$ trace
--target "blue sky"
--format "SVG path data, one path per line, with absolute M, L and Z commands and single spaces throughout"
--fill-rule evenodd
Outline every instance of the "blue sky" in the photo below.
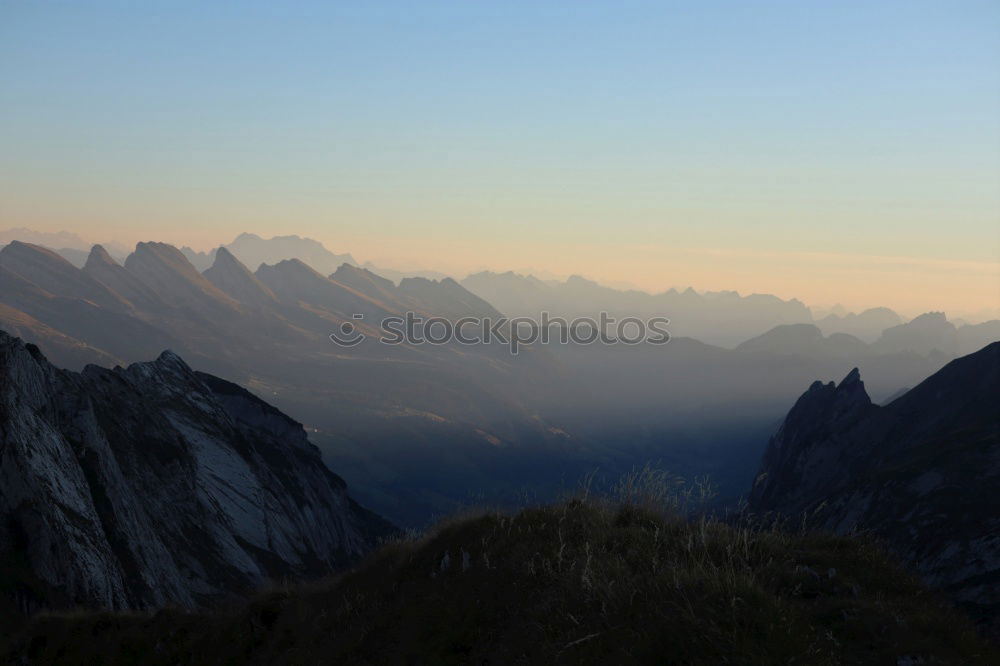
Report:
M 72 230 L 94 240 L 155 238 L 206 247 L 228 241 L 239 231 L 307 234 L 364 259 L 455 270 L 532 267 L 658 286 L 784 291 L 816 299 L 847 300 L 892 258 L 942 284 L 975 292 L 962 307 L 1000 307 L 1000 59 L 1000 3 L 992 2 L 618 2 L 112 3 L 0 2 L 0 225 Z M 876 299 L 911 299 L 899 277 Z M 822 276 L 809 274 L 818 254 L 826 257 Z M 836 281 L 849 293 L 836 299 Z

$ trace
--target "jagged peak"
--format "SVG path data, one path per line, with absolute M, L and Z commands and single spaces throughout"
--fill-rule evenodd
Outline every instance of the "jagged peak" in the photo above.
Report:
M 190 369 L 186 362 L 177 354 L 171 350 L 167 349 L 162 352 L 157 358 L 155 362 L 157 364 L 167 366 L 178 366 L 186 370 L 190 370 Z
M 856 383 L 863 383 L 861 380 L 859 368 L 855 367 L 843 379 L 838 386 L 838 388 L 842 388 L 849 387 Z
M 176 380 L 184 380 L 195 377 L 194 372 L 180 356 L 167 348 L 155 360 L 131 363 L 123 370 L 116 369 L 116 372 L 120 372 L 131 381 L 145 381 L 156 378 L 158 383 L 166 390 L 168 386 L 172 386 L 171 390 L 179 390 L 185 384 L 178 384 Z
M 856 367 L 851 370 L 837 386 L 834 392 L 835 400 L 841 403 L 857 403 L 867 405 L 873 404 L 870 397 L 867 393 L 864 383 L 861 378 L 859 369 Z
M 90 267 L 92 268 L 98 265 L 109 265 L 120 266 L 101 244 L 95 244 L 91 249 L 85 264 L 85 268 Z
M 216 251 L 211 269 L 221 268 L 230 269 L 237 269 L 243 272 L 250 272 L 248 268 L 230 251 L 225 246 L 220 246 Z

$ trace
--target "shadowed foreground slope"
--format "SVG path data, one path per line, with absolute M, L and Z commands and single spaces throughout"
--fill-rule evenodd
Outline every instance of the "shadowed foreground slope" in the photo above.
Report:
M 90 614 L 37 616 L 12 643 L 5 657 L 16 663 L 196 664 L 341 663 L 435 664 L 596 663 L 803 664 L 1000 663 L 965 621 L 864 541 L 843 537 L 789 535 L 774 531 L 731 527 L 721 523 L 674 521 L 635 507 L 575 501 L 552 507 L 526 510 L 516 515 L 488 514 L 453 522 L 421 540 L 389 544 L 351 573 L 322 583 L 270 592 L 239 608 L 207 615 L 165 610 L 153 615 Z

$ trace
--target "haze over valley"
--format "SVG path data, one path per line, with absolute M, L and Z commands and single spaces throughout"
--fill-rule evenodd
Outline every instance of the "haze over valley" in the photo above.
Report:
M 189 665 L 450 664 L 956 664 L 1000 664 L 1000 136 L 1000 4 L 976 0 L 947 3 L 644 2 L 200 3 L 57 3 L 0 1 L 0 663 Z

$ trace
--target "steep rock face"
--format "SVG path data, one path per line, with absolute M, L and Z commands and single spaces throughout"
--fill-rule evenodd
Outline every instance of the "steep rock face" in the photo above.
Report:
M 66 338 L 72 339 L 98 353 L 82 355 L 89 362 L 102 362 L 110 359 L 146 357 L 174 344 L 174 340 L 157 327 L 153 326 L 125 311 L 115 308 L 102 308 L 91 300 L 58 295 L 45 290 L 0 265 L 0 298 L 13 319 L 0 312 L 0 325 L 9 330 L 25 331 L 23 324 L 29 319 L 41 323 L 44 327 L 34 327 L 34 332 L 44 334 L 33 339 L 43 344 L 61 363 L 81 367 L 76 362 L 78 355 L 64 355 Z M 47 333 L 54 330 L 65 337 L 59 341 Z M 68 291 L 57 287 L 56 291 Z
M 216 317 L 220 316 L 222 312 L 236 310 L 238 306 L 237 302 L 225 294 L 200 274 L 181 252 L 169 244 L 148 242 L 137 244 L 135 252 L 126 259 L 125 268 L 157 293 L 163 301 L 173 306 L 187 308 Z
M 223 246 L 216 250 L 213 265 L 202 273 L 213 285 L 229 296 L 242 304 L 260 307 L 272 305 L 276 302 L 275 294 L 266 286 Z
M 349 320 L 356 314 L 363 314 L 369 322 L 377 322 L 393 313 L 388 306 L 372 298 L 357 290 L 325 277 L 298 259 L 282 260 L 273 266 L 262 264 L 254 275 L 280 299 L 286 303 L 297 303 L 324 309 L 337 316 Z
M 1000 456 L 1000 342 L 995 342 L 975 353 L 953 361 L 919 385 L 882 408 L 871 403 L 856 369 L 839 385 L 814 383 L 794 406 L 770 442 L 748 502 L 752 511 L 772 511 L 796 518 L 806 517 L 814 526 L 842 533 L 857 529 L 871 530 L 930 583 L 940 588 L 987 623 L 996 623 L 1000 612 Z
M 146 310 L 163 308 L 164 304 L 154 290 L 128 271 L 120 264 L 100 245 L 95 245 L 91 250 L 82 269 L 84 273 L 102 284 L 138 309 Z
M 332 280 L 382 302 L 394 302 L 398 297 L 396 285 L 391 281 L 380 276 L 367 269 L 357 267 L 344 263 L 328 278 Z
M 128 309 L 127 304 L 103 285 L 56 253 L 40 246 L 15 241 L 0 250 L 0 266 L 6 269 L 55 296 L 79 299 L 113 311 L 123 311 Z
M 90 365 L 80 374 L 57 369 L 35 348 L 0 331 L 0 557 L 20 556 L 52 593 L 43 598 L 21 598 L 21 605 L 76 604 L 114 608 L 143 608 L 174 604 L 190 607 L 249 591 L 269 578 L 320 575 L 368 553 L 379 536 L 393 531 L 383 520 L 356 505 L 347 495 L 344 482 L 326 468 L 300 425 L 239 387 L 214 377 L 193 372 L 178 356 L 166 351 L 155 361 L 109 370 Z

